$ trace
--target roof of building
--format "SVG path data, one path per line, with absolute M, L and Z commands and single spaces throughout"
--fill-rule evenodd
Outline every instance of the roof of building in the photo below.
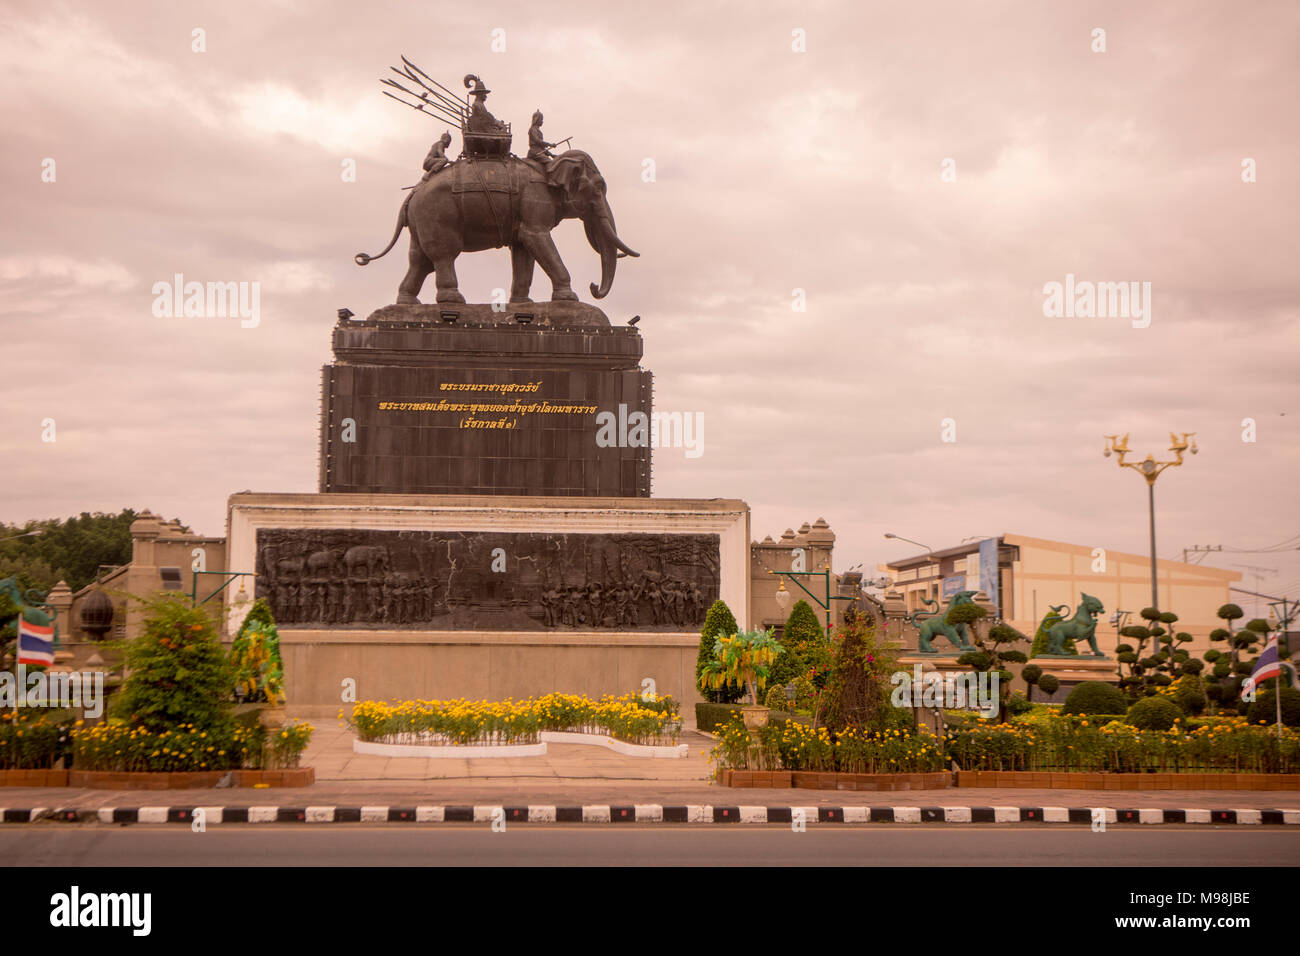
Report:
M 935 559 L 940 559 L 977 553 L 980 541 L 971 541 L 952 547 L 885 563 L 881 566 L 893 570 L 902 570 L 934 563 Z M 1001 547 L 1044 547 L 1050 550 L 1068 550 L 1080 554 L 1091 555 L 1097 544 L 1081 545 L 1012 533 L 1005 533 L 996 539 Z M 1157 567 L 1170 568 L 1176 567 L 1183 571 L 1191 571 L 1209 578 L 1215 578 L 1226 581 L 1239 581 L 1243 578 L 1242 572 L 1162 558 L 1157 558 Z M 1108 558 L 1123 560 L 1149 562 L 1151 556 L 1107 549 Z

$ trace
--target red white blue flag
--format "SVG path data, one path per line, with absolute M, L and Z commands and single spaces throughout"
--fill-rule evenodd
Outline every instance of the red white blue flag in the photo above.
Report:
M 1278 636 L 1274 633 L 1269 638 L 1255 663 L 1254 669 L 1247 681 L 1243 682 L 1242 693 L 1243 698 L 1248 692 L 1253 691 L 1262 681 L 1281 676 L 1281 665 L 1278 644 Z
M 54 635 L 54 625 L 43 626 L 29 623 L 19 616 L 18 621 L 18 644 L 17 663 L 27 665 L 52 665 L 54 661 L 53 647 Z

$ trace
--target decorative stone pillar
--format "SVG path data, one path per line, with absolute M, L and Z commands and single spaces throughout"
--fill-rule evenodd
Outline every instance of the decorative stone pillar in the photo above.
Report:
M 917 648 L 917 641 L 914 628 L 910 634 L 906 625 L 906 606 L 902 593 L 898 591 L 890 591 L 885 594 L 883 602 L 885 617 L 887 639 L 898 646 L 914 652 Z
M 46 599 L 56 612 L 57 631 L 60 643 L 64 643 L 70 638 L 72 631 L 70 612 L 73 602 L 73 593 L 65 581 L 61 580 L 49 591 Z

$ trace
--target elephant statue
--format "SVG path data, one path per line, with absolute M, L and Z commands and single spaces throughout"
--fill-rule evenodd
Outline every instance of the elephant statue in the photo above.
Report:
M 397 304 L 415 304 L 426 277 L 435 272 L 438 304 L 466 302 L 459 290 L 454 263 L 459 254 L 508 246 L 512 259 L 510 302 L 528 302 L 535 264 L 539 263 L 552 282 L 552 301 L 577 301 L 568 272 L 549 234 L 562 219 L 581 218 L 589 243 L 601 258 L 601 284 L 590 284 L 591 294 L 599 300 L 609 293 L 614 277 L 617 258 L 640 255 L 619 240 L 606 194 L 606 183 L 588 153 L 571 149 L 545 164 L 510 156 L 500 161 L 464 157 L 434 173 L 414 188 L 401 207 L 395 231 L 387 247 L 375 257 L 360 252 L 354 259 L 361 266 L 390 252 L 405 227 L 410 231 L 409 266 L 399 286 Z

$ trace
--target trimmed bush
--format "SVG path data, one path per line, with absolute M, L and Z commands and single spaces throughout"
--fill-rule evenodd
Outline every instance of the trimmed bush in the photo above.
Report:
M 1129 709 L 1124 722 L 1140 730 L 1169 730 L 1175 722 L 1185 716 L 1183 710 L 1169 698 L 1162 696 L 1152 696 L 1137 701 Z
M 1185 714 L 1194 716 L 1200 714 L 1208 704 L 1208 700 L 1203 682 L 1200 677 L 1195 674 L 1184 675 L 1179 679 L 1174 691 L 1173 700 Z
M 1120 690 L 1112 684 L 1101 681 L 1085 681 L 1075 686 L 1067 696 L 1062 708 L 1062 714 L 1079 714 L 1084 715 L 1125 713 L 1128 706 L 1128 701 Z
M 1277 718 L 1274 688 L 1268 688 L 1258 693 L 1256 700 L 1249 705 L 1246 712 L 1248 722 L 1252 724 L 1266 723 L 1274 724 Z M 1281 694 L 1281 703 L 1282 721 L 1285 726 L 1292 727 L 1300 726 L 1300 690 L 1284 687 Z
M 1045 694 L 1049 696 L 1053 694 L 1059 689 L 1060 685 L 1059 678 L 1052 674 L 1048 673 L 1042 675 L 1037 682 L 1038 688 Z
M 1007 713 L 1012 716 L 1016 716 L 1030 712 L 1034 709 L 1033 703 L 1024 696 L 1014 691 L 1007 699 L 1006 704 Z
M 765 706 L 772 710 L 784 710 L 788 704 L 788 699 L 783 685 L 777 684 L 768 689 L 764 702 Z
M 740 717 L 741 705 L 728 703 L 698 702 L 695 706 L 697 730 L 708 733 L 716 733 L 719 728 Z
M 734 616 L 725 602 L 719 599 L 709 609 L 702 629 L 695 672 L 696 685 L 698 689 L 700 677 L 707 664 L 713 660 L 717 638 L 734 634 L 739 630 Z M 714 703 L 730 703 L 739 699 L 746 692 L 743 687 L 724 686 L 720 689 L 701 691 L 707 702 Z

